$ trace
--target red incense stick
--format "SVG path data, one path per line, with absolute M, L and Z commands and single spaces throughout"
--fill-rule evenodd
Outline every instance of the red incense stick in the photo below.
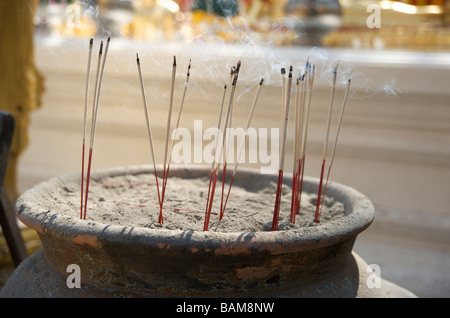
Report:
M 89 188 L 91 168 L 94 139 L 98 112 L 99 100 L 103 75 L 104 68 L 109 46 L 110 40 L 110 36 L 108 38 L 105 49 L 103 60 L 102 59 L 103 51 L 102 53 L 103 45 L 103 40 L 101 43 L 99 53 L 97 69 L 96 81 L 94 95 L 94 101 L 91 126 L 90 143 L 89 155 L 86 184 L 85 200 L 84 207 L 84 212 L 83 219 L 86 220 L 87 206 Z M 100 68 L 100 61 L 101 63 L 101 71 Z
M 284 125 L 282 128 L 282 141 L 280 154 L 279 171 L 277 186 L 276 198 L 275 202 L 273 219 L 272 226 L 272 231 L 277 231 L 278 229 L 279 214 L 280 210 L 281 199 L 281 195 L 283 179 L 283 175 L 285 155 L 286 138 L 287 132 L 287 127 L 289 115 L 289 110 L 290 96 L 292 81 L 292 67 L 291 65 L 288 77 L 286 95 L 286 100 L 283 106 L 285 110 L 284 115 Z
M 85 93 L 84 117 L 83 124 L 83 129 L 82 148 L 81 181 L 81 189 L 80 194 L 81 192 L 80 215 L 80 219 L 84 218 L 83 217 L 83 201 L 84 179 L 84 171 L 85 157 L 86 125 L 87 119 L 88 99 L 90 79 L 90 71 L 92 54 L 93 44 L 93 40 L 91 37 L 89 44 L 89 48 L 87 68 L 86 84 Z
M 321 197 L 323 182 L 324 173 L 326 158 L 328 143 L 329 133 L 330 129 L 331 117 L 333 105 L 337 73 L 337 65 L 333 72 L 333 81 L 331 94 L 330 99 L 328 114 L 326 127 L 327 127 L 324 144 L 323 151 L 322 160 L 322 164 L 320 178 L 318 192 L 318 196 L 316 206 L 316 210 L 314 220 L 314 222 L 319 223 L 320 221 L 320 211 Z
M 158 179 L 156 165 L 156 161 L 154 151 L 153 141 L 149 114 L 146 96 L 145 91 L 144 81 L 143 79 L 140 61 L 138 54 L 136 52 L 136 59 L 138 70 L 140 81 L 144 107 L 145 114 L 150 144 L 150 147 L 152 159 L 156 184 L 158 199 L 159 204 L 161 209 L 161 197 L 160 195 Z

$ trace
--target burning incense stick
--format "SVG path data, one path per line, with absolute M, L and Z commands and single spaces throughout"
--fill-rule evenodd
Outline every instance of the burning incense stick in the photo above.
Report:
M 220 109 L 218 122 L 217 129 L 217 133 L 215 142 L 214 153 L 214 157 L 211 168 L 209 185 L 207 199 L 206 210 L 206 214 L 207 212 L 209 207 L 209 203 L 211 191 L 213 180 L 214 177 L 217 176 L 217 171 L 216 162 L 218 141 L 221 124 L 225 99 L 227 89 L 227 85 L 225 84 L 224 86 L 222 100 Z
M 173 57 L 172 74 L 171 85 L 170 98 L 168 116 L 167 120 L 166 133 L 165 151 L 164 155 L 163 178 L 162 193 L 160 205 L 160 214 L 158 222 L 163 225 L 163 216 L 162 212 L 164 200 L 165 192 L 165 181 L 167 177 L 168 173 L 167 168 L 168 147 L 170 135 L 171 121 L 172 112 L 173 108 L 173 103 L 174 89 L 176 74 L 177 63 L 176 62 L 176 56 Z
M 324 173 L 326 158 L 328 143 L 330 127 L 332 110 L 333 106 L 335 89 L 336 85 L 337 69 L 336 65 L 333 72 L 333 76 L 332 91 L 331 91 L 329 107 L 326 127 L 327 127 L 324 144 L 322 158 L 322 165 L 319 184 L 318 195 L 316 206 L 316 210 L 314 220 L 314 222 L 319 223 L 320 221 L 320 209 L 321 197 L 323 181 Z
M 156 182 L 156 185 L 158 197 L 158 201 L 161 207 L 161 198 L 159 188 L 155 157 L 154 150 L 152 134 L 150 121 L 148 109 L 144 83 L 141 69 L 140 60 L 138 55 L 136 52 L 136 59 L 138 70 L 140 81 L 144 107 L 146 119 L 148 133 L 149 137 L 151 154 Z
M 228 191 L 225 202 L 223 206 L 223 208 L 221 208 L 219 220 L 221 220 L 225 211 L 228 200 L 233 182 L 234 180 L 238 165 L 241 154 L 243 150 L 243 147 L 245 143 L 244 138 L 241 142 L 237 158 L 232 175 Z M 251 120 L 253 116 L 254 110 L 256 106 L 260 93 L 260 92 L 264 79 L 261 79 L 260 81 L 256 92 L 254 98 L 247 122 L 245 130 L 245 132 L 247 132 L 249 128 Z
M 179 125 L 183 108 L 186 94 L 188 86 L 190 75 L 191 64 L 191 60 L 190 59 L 187 71 L 186 79 L 182 96 L 180 107 L 178 113 L 178 115 L 175 128 L 175 133 L 179 127 Z M 173 147 L 174 147 L 175 140 L 172 140 L 172 143 L 170 148 L 168 157 L 167 168 L 165 174 L 166 175 L 164 180 L 163 181 L 163 188 L 165 189 L 167 184 L 168 176 L 169 173 L 171 160 Z
M 228 137 L 225 144 L 224 143 L 225 149 L 225 155 L 223 168 L 222 175 L 222 186 L 221 197 L 219 217 L 220 219 L 223 214 L 224 195 L 226 178 L 227 164 L 230 149 L 229 145 L 230 141 L 230 138 L 226 131 L 232 128 L 232 124 L 234 105 L 234 93 L 230 98 L 230 106 L 229 104 L 230 109 L 229 118 L 227 119 L 228 125 L 225 126 L 225 133 Z M 236 84 L 238 78 L 241 65 L 241 61 L 238 61 L 237 66 L 233 67 L 230 75 L 233 80 L 231 84 L 236 81 Z M 225 138 L 224 141 L 225 142 Z
M 224 145 L 226 141 L 227 133 L 227 128 L 229 124 L 231 111 L 233 106 L 234 98 L 239 71 L 240 66 L 242 62 L 239 61 L 236 68 L 233 79 L 229 100 L 227 111 L 224 124 L 224 130 L 222 145 L 220 149 L 219 161 L 218 161 L 213 178 L 211 191 L 208 198 L 208 204 L 206 209 L 204 227 L 204 231 L 207 231 L 209 227 L 210 216 L 213 202 L 217 177 L 220 166 L 220 158 L 222 158 L 223 153 Z M 226 172 L 225 168 L 223 172 Z
M 81 181 L 81 192 L 80 217 L 81 220 L 83 216 L 83 201 L 84 179 L 84 169 L 85 157 L 86 125 L 87 120 L 88 100 L 89 91 L 90 77 L 90 71 L 92 54 L 93 44 L 93 40 L 91 37 L 89 44 L 89 48 L 87 68 L 86 82 L 85 95 L 84 116 L 83 123 L 83 129 L 82 148 Z
M 289 110 L 290 96 L 292 81 L 292 71 L 293 69 L 291 65 L 290 67 L 287 84 L 286 96 L 286 100 L 285 105 L 282 106 L 285 108 L 284 126 L 282 128 L 282 141 L 280 154 L 279 171 L 278 181 L 274 211 L 272 226 L 272 231 L 277 231 L 278 229 L 279 211 L 280 213 L 281 196 L 283 177 L 285 154 L 286 139 L 287 131 L 287 127 L 289 115 Z
M 224 86 L 222 100 L 220 109 L 218 122 L 217 129 L 217 133 L 215 141 L 214 154 L 213 161 L 211 167 L 210 178 L 208 192 L 207 198 L 206 211 L 208 211 L 210 197 L 212 182 L 213 179 L 215 174 L 217 174 L 216 162 L 218 141 L 221 124 L 225 99 L 227 89 L 227 85 L 225 84 Z
M 302 92 L 301 90 L 303 81 L 301 80 L 302 76 L 297 77 L 296 106 L 295 131 L 294 150 L 293 173 L 292 191 L 291 202 L 291 217 L 290 219 L 291 223 L 295 224 L 295 216 L 299 205 L 298 200 L 299 181 L 299 176 L 300 146 L 300 141 L 302 138 L 301 132 L 302 133 L 301 125 L 302 117 Z
M 286 70 L 285 68 L 281 68 L 280 73 L 281 73 L 282 81 L 282 97 L 281 103 L 282 107 L 281 108 L 280 127 L 283 127 L 285 118 L 286 90 Z M 281 146 L 282 140 L 282 134 L 280 134 L 279 139 L 279 143 Z
M 87 205 L 89 189 L 90 177 L 92 157 L 94 141 L 95 131 L 97 119 L 98 111 L 99 100 L 103 75 L 104 68 L 109 46 L 110 41 L 110 37 L 108 37 L 105 49 L 103 60 L 102 61 L 103 49 L 103 41 L 101 42 L 98 59 L 96 81 L 94 95 L 94 99 L 92 117 L 90 137 L 90 144 L 88 166 L 86 184 L 85 200 L 84 207 L 84 214 L 83 218 L 86 219 Z M 101 64 L 101 70 L 100 67 L 100 62 Z
M 300 208 L 302 192 L 304 174 L 304 170 L 306 157 L 306 148 L 308 132 L 308 124 L 309 120 L 310 108 L 312 97 L 312 90 L 314 82 L 315 72 L 315 65 L 311 66 L 308 59 L 306 67 L 305 72 L 302 77 L 304 81 L 304 84 L 302 88 L 302 98 L 305 102 L 303 109 L 303 125 L 301 148 L 300 146 L 299 176 L 300 180 L 298 189 L 297 194 L 298 199 L 296 200 L 298 204 L 296 208 L 296 214 L 300 212 Z
M 325 185 L 323 192 L 321 204 L 320 213 L 321 214 L 322 209 L 328 183 L 331 170 L 334 158 L 336 148 L 340 130 L 341 125 L 344 112 L 347 99 L 350 87 L 351 81 L 351 79 L 349 79 L 345 93 L 344 99 L 342 104 L 341 111 L 338 123 L 337 130 L 333 147 L 331 155 L 330 162 Z

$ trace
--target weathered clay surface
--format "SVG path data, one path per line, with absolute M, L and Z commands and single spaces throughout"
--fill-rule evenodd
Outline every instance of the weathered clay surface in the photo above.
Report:
M 19 218 L 27 225 L 37 231 L 43 243 L 43 249 L 31 257 L 15 272 L 1 292 L 2 297 L 26 296 L 65 297 L 79 296 L 90 297 L 114 297 L 118 296 L 143 297 L 191 296 L 240 297 L 264 296 L 305 297 L 353 297 L 414 296 L 388 283 L 388 289 L 365 289 L 366 264 L 351 252 L 357 235 L 371 224 L 374 216 L 373 206 L 365 196 L 351 188 L 337 184 L 330 184 L 327 193 L 344 204 L 346 216 L 322 225 L 285 231 L 244 232 L 228 233 L 155 229 L 109 225 L 91 221 L 85 221 L 53 212 L 38 210 L 35 204 L 52 182 L 31 189 L 19 199 L 16 206 Z M 70 290 L 65 283 L 68 275 L 66 269 L 69 264 L 78 264 L 81 269 L 82 288 Z M 185 177 L 205 173 L 206 169 L 173 167 L 171 174 Z M 239 177 L 251 183 L 253 178 L 265 178 L 251 170 L 243 170 Z M 130 173 L 130 168 L 106 170 L 98 173 L 103 174 Z M 307 178 L 305 189 L 316 188 L 318 183 L 315 179 Z

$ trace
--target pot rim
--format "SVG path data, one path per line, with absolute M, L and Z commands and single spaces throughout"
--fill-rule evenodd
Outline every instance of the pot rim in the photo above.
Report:
M 81 180 L 79 175 L 71 174 L 53 178 L 33 186 L 24 192 L 15 203 L 16 211 L 19 219 L 27 226 L 37 231 L 40 236 L 49 236 L 65 240 L 70 240 L 79 244 L 87 244 L 98 247 L 104 242 L 116 244 L 138 244 L 149 247 L 187 249 L 193 252 L 202 249 L 212 249 L 216 255 L 226 255 L 247 254 L 251 250 L 263 250 L 272 254 L 280 254 L 332 245 L 350 239 L 354 238 L 371 224 L 374 218 L 374 207 L 367 197 L 353 188 L 334 182 L 329 182 L 326 193 L 344 204 L 346 215 L 338 219 L 311 227 L 304 227 L 292 230 L 249 232 L 224 232 L 158 229 L 113 225 L 90 220 L 83 220 L 49 211 L 38 211 L 32 201 L 40 198 L 43 193 L 50 187 Z M 124 166 L 92 171 L 92 177 L 109 176 L 121 174 L 153 172 L 153 166 L 145 165 L 138 166 Z M 194 165 L 171 165 L 171 175 L 175 176 L 184 171 L 204 176 L 209 174 L 209 167 Z M 305 176 L 304 183 L 304 189 L 318 187 L 319 179 Z M 256 169 L 244 167 L 239 170 L 240 179 L 245 178 L 241 175 L 250 175 L 261 174 Z M 292 182 L 292 176 L 284 176 L 283 183 Z M 162 167 L 158 167 L 158 171 L 162 171 Z

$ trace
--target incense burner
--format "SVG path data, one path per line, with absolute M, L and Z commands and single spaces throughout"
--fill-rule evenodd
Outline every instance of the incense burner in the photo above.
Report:
M 45 208 L 39 203 L 53 187 L 62 187 L 79 182 L 79 176 L 72 175 L 48 180 L 29 189 L 17 200 L 16 209 L 19 219 L 27 226 L 37 231 L 44 246 L 28 258 L 18 267 L 0 293 L 2 297 L 269 297 L 415 297 L 410 292 L 383 279 L 380 286 L 373 287 L 368 282 L 373 274 L 367 271 L 368 266 L 352 249 L 357 235 L 370 225 L 374 217 L 374 208 L 368 198 L 352 188 L 336 183 L 329 183 L 328 194 L 345 205 L 345 214 L 342 218 L 312 227 L 308 227 L 291 230 L 224 233 L 209 231 L 171 230 L 121 226 L 101 223 L 72 217 Z M 200 177 L 210 175 L 207 168 L 173 166 L 169 175 L 184 178 Z M 254 170 L 242 168 L 239 174 L 239 183 L 250 188 L 258 178 L 273 180 L 276 176 L 260 174 Z M 97 175 L 118 175 L 131 172 L 121 167 L 94 172 L 93 176 Z M 304 191 L 317 191 L 318 179 L 304 178 Z M 134 171 L 151 174 L 152 170 L 148 167 L 136 167 Z M 73 283 L 78 273 L 79 286 Z M 284 182 L 288 185 L 292 180 L 286 177 Z

